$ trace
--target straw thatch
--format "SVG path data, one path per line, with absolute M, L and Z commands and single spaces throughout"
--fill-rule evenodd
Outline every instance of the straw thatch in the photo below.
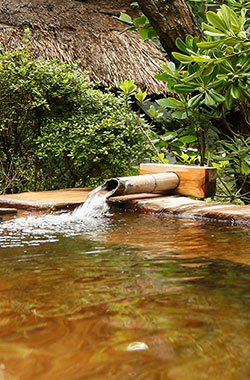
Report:
M 100 81 L 101 85 L 114 88 L 116 80 L 120 81 L 124 79 L 134 79 L 136 84 L 143 89 L 148 88 L 149 92 L 156 94 L 166 92 L 165 84 L 153 78 L 155 74 L 161 71 L 161 63 L 165 61 L 158 49 L 151 41 L 143 41 L 136 32 L 120 34 L 119 32 L 125 28 L 122 24 L 113 19 L 112 15 L 119 16 L 120 12 L 138 13 L 138 9 L 129 7 L 131 0 L 87 0 L 83 1 L 69 0 L 0 0 L 0 41 L 5 49 L 13 49 L 24 45 L 24 32 L 25 28 L 30 28 L 31 42 L 30 47 L 36 58 L 49 59 L 53 57 L 65 61 L 80 61 L 80 69 L 89 71 L 89 79 Z

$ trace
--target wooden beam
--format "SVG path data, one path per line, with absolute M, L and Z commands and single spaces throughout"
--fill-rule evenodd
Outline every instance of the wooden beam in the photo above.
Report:
M 36 192 L 27 192 L 15 194 L 10 194 L 0 195 L 0 208 L 2 207 L 6 208 L 6 207 L 29 210 L 57 210 L 74 208 L 82 204 L 86 200 L 89 193 L 92 189 L 88 188 L 77 188 L 73 189 L 67 189 L 46 191 Z
M 140 175 L 149 174 L 164 173 L 169 172 L 173 172 L 177 174 L 180 180 L 178 187 L 171 193 L 173 194 L 196 197 L 201 198 L 211 197 L 215 195 L 216 185 L 217 169 L 212 167 L 189 166 L 183 165 L 156 164 L 155 164 L 154 163 L 150 163 L 146 164 L 140 164 Z

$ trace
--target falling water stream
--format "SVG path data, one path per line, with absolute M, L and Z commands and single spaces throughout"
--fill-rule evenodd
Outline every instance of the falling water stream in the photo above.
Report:
M 89 218 L 95 217 L 99 217 L 103 215 L 107 212 L 109 208 L 106 200 L 110 193 L 106 191 L 103 191 L 103 190 L 102 186 L 100 186 L 95 189 L 89 193 L 87 200 L 80 206 L 73 211 L 72 216 L 76 218 L 80 218 L 81 219 L 91 217 Z
M 249 290 L 250 268 L 250 230 L 218 224 L 168 218 L 109 210 L 106 201 L 107 194 L 98 188 L 84 204 L 71 212 L 14 218 L 2 221 L 0 227 L 0 379 L 7 380 L 120 380 L 124 379 L 157 380 L 248 380 L 250 373 L 249 353 L 250 349 L 250 301 Z
M 108 191 L 103 191 L 101 186 L 90 192 L 90 193 L 85 203 L 84 203 L 71 212 L 61 212 L 54 214 L 49 214 L 25 217 L 21 217 L 3 222 L 0 226 L 0 247 L 12 247 L 17 246 L 32 245 L 36 246 L 42 243 L 58 241 L 58 236 L 62 235 L 66 237 L 75 236 L 83 232 L 87 234 L 92 235 L 105 228 L 108 223 L 109 207 L 106 200 L 109 195 Z

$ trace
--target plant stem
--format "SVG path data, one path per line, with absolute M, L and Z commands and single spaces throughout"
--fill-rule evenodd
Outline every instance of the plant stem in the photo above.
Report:
M 144 129 L 140 124 L 139 126 L 141 130 L 147 138 L 151 145 L 155 151 L 158 158 L 162 163 L 164 163 L 163 159 L 162 159 L 158 150 L 154 144 L 148 133 Z
M 230 198 L 233 199 L 234 195 L 233 195 L 228 187 L 225 182 L 224 182 L 219 174 L 217 174 L 218 178 L 227 191 L 229 195 Z

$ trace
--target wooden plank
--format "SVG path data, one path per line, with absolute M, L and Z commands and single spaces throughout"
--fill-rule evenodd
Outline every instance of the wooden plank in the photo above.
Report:
M 189 166 L 183 165 L 179 165 L 161 164 L 150 163 L 146 164 L 140 164 L 140 175 L 148 174 L 152 174 L 170 172 L 174 172 L 179 176 L 180 182 L 178 186 L 172 193 L 178 195 L 190 196 L 194 197 L 201 198 L 211 197 L 215 195 L 216 185 L 217 169 L 210 167 Z
M 28 192 L 13 194 L 0 195 L 0 207 L 8 207 L 27 210 L 31 209 L 36 210 L 56 210 L 73 208 L 82 204 L 86 200 L 89 193 L 92 190 L 88 188 L 77 188 L 75 189 L 68 189 L 47 191 L 37 192 Z

